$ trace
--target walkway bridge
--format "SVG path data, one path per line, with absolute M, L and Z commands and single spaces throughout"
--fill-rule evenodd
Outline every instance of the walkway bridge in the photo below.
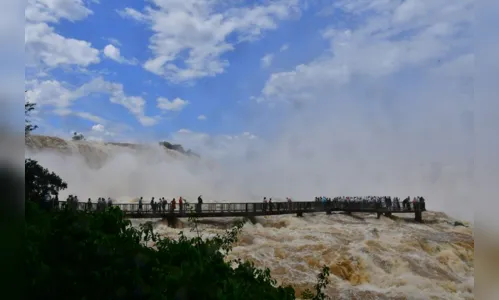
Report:
M 265 216 L 291 214 L 302 217 L 304 213 L 315 213 L 324 212 L 328 214 L 335 212 L 344 212 L 348 214 L 355 213 L 370 213 L 377 214 L 378 219 L 382 214 L 388 217 L 395 213 L 411 213 L 415 215 L 415 222 L 422 222 L 422 213 L 426 210 L 424 204 L 417 203 L 411 203 L 406 207 L 402 207 L 398 205 L 394 205 L 387 207 L 384 203 L 363 201 L 358 202 L 334 201 L 326 203 L 309 201 L 307 202 L 275 202 L 271 205 L 264 203 L 211 203 L 195 204 L 189 203 L 183 205 L 181 210 L 178 204 L 178 202 L 174 210 L 169 202 L 164 208 L 159 204 L 154 205 L 154 207 L 150 204 L 144 204 L 140 207 L 139 203 L 113 203 L 113 206 L 118 207 L 124 212 L 126 217 L 134 219 L 143 219 L 162 218 L 168 220 L 168 223 L 173 226 L 178 218 L 186 218 L 190 217 L 201 218 L 232 217 L 245 217 L 251 219 L 258 216 Z M 95 210 L 99 209 L 95 202 L 90 207 L 87 203 L 79 202 L 75 204 L 77 209 L 84 210 Z M 61 201 L 58 206 L 63 206 L 67 204 L 65 201 Z

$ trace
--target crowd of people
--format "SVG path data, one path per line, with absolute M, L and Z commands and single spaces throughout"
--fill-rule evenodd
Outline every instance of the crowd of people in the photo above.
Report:
M 177 201 L 174 197 L 168 204 L 168 200 L 163 197 L 159 198 L 156 202 L 155 197 L 152 197 L 149 203 L 152 211 L 160 213 L 163 212 L 171 212 L 176 211 L 178 203 L 178 211 L 182 213 L 183 212 L 190 210 L 190 203 L 188 203 L 186 199 L 180 196 Z M 140 197 L 138 201 L 138 212 L 143 211 L 144 206 L 144 202 L 143 197 Z M 197 200 L 196 210 L 201 210 L 201 204 L 203 204 L 203 200 L 201 194 Z
M 182 197 L 178 197 L 178 200 L 174 198 L 169 202 L 163 196 L 158 199 L 152 197 L 147 208 L 149 210 L 160 213 L 165 212 L 172 212 L 176 210 L 178 204 L 178 211 L 182 212 L 190 210 L 190 204 Z M 77 209 L 94 210 L 102 211 L 109 207 L 113 206 L 113 200 L 109 197 L 106 199 L 100 196 L 95 204 L 90 197 L 86 203 L 80 202 L 77 196 L 69 195 L 64 204 L 69 208 Z M 136 210 L 140 212 L 144 210 L 144 201 L 143 197 L 139 197 Z M 57 197 L 53 199 L 46 199 L 46 202 L 54 202 L 54 205 L 59 206 L 59 201 Z M 196 207 L 199 211 L 203 202 L 202 196 L 200 195 Z
M 378 196 L 350 197 L 346 196 L 330 198 L 328 197 L 322 196 L 320 197 L 315 197 L 315 203 L 321 203 L 324 205 L 330 205 L 334 207 L 338 206 L 342 207 L 346 206 L 351 207 L 362 207 L 385 208 L 389 210 L 395 211 L 417 209 L 425 210 L 425 200 L 423 197 L 419 196 L 411 198 L 410 195 L 401 201 L 399 197 L 392 198 L 391 196 Z
M 319 196 L 315 198 L 314 202 L 297 203 L 306 205 L 303 207 L 294 207 L 292 199 L 287 196 L 285 202 L 281 201 L 273 202 L 272 198 L 263 197 L 262 207 L 257 209 L 268 212 L 284 210 L 309 209 L 362 209 L 366 208 L 371 209 L 387 209 L 391 211 L 412 210 L 419 209 L 425 211 L 425 199 L 420 196 L 411 198 L 409 196 L 402 200 L 398 197 L 380 196 L 348 197 L 350 196 L 334 197 Z M 138 212 L 151 211 L 154 213 L 178 212 L 182 213 L 191 210 L 191 204 L 185 198 L 180 196 L 169 201 L 163 197 L 158 198 L 152 197 L 146 208 L 143 197 L 139 197 L 137 204 L 131 204 L 134 210 Z M 99 197 L 95 204 L 90 197 L 86 203 L 79 200 L 77 196 L 69 195 L 65 203 L 60 203 L 57 196 L 54 198 L 47 197 L 45 205 L 48 207 L 59 207 L 61 204 L 74 209 L 96 210 L 100 211 L 112 206 L 114 201 L 110 198 Z M 196 212 L 201 212 L 203 201 L 201 194 L 196 201 L 195 208 Z

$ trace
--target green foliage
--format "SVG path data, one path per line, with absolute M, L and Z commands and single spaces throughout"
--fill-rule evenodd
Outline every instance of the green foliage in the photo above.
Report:
M 38 202 L 42 201 L 45 195 L 55 196 L 62 190 L 67 188 L 67 183 L 62 180 L 59 176 L 38 164 L 38 162 L 34 160 L 30 159 L 25 159 L 25 196 L 27 200 Z
M 28 118 L 33 110 L 35 109 L 35 106 L 36 104 L 28 102 L 25 102 L 25 136 L 27 136 L 33 131 L 39 127 L 36 125 L 31 124 L 31 122 Z
M 36 202 L 41 202 L 45 195 L 55 196 L 62 190 L 67 188 L 67 183 L 62 180 L 59 176 L 38 164 L 37 161 L 30 159 L 25 159 L 25 196 L 26 200 L 30 200 Z M 36 108 L 34 103 L 25 102 L 25 135 L 27 136 L 38 127 L 36 125 L 32 125 L 29 119 L 30 113 Z
M 187 238 L 182 232 L 176 240 L 161 237 L 153 231 L 152 223 L 147 223 L 138 228 L 134 228 L 118 208 L 112 208 L 100 213 L 92 213 L 70 210 L 44 211 L 29 203 L 26 208 L 27 255 L 26 260 L 28 298 L 51 299 L 210 299 L 295 299 L 294 290 L 290 287 L 276 287 L 268 269 L 263 271 L 255 268 L 252 263 L 236 261 L 237 265 L 233 268 L 229 262 L 225 262 L 223 251 L 229 251 L 242 225 L 236 226 L 225 234 L 204 241 L 199 237 Z
M 72 140 L 77 141 L 85 140 L 84 135 L 80 133 L 74 132 L 73 133 Z
M 179 144 L 173 144 L 167 141 L 166 141 L 159 142 L 160 145 L 166 148 L 171 150 L 175 150 L 183 153 L 184 151 L 183 147 Z
M 305 290 L 302 296 L 303 299 L 320 300 L 330 299 L 325 294 L 323 290 L 324 290 L 329 283 L 329 277 L 330 271 L 329 267 L 325 266 L 323 266 L 322 272 L 318 274 L 317 278 L 317 282 L 315 286 L 315 293 L 309 290 Z
M 163 142 L 159 142 L 159 145 L 171 150 L 177 151 L 181 153 L 185 154 L 189 156 L 194 156 L 198 157 L 200 156 L 191 150 L 192 149 L 185 150 L 182 145 L 178 144 L 173 144 L 167 141 L 161 141 Z

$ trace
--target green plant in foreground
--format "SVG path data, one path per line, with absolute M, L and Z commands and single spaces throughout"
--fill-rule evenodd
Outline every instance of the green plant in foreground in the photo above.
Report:
M 223 254 L 229 251 L 242 227 L 240 223 L 223 235 L 218 235 L 213 238 L 202 240 L 200 236 L 188 239 L 182 232 L 177 239 L 164 238 L 155 233 L 151 223 L 144 224 L 138 228 L 133 227 L 118 208 L 112 208 L 102 212 L 86 212 L 70 210 L 57 210 L 48 212 L 40 209 L 34 203 L 28 202 L 26 206 L 26 218 L 27 252 L 25 264 L 27 275 L 27 297 L 39 298 L 78 299 L 275 299 L 295 299 L 294 290 L 290 287 L 277 286 L 268 269 L 258 270 L 252 263 L 239 260 L 226 262 Z M 154 243 L 153 247 L 149 247 L 147 243 Z

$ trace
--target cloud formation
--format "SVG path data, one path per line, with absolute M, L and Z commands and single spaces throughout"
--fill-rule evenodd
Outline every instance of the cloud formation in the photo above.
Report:
M 183 110 L 188 104 L 189 106 L 189 101 L 184 100 L 179 98 L 176 98 L 170 101 L 167 98 L 161 97 L 157 99 L 157 107 L 162 110 L 167 111 L 178 111 L 176 112 Z
M 63 0 L 59 1 L 37 0 L 29 0 L 25 12 L 26 23 L 25 26 L 25 43 L 26 65 L 34 67 L 39 66 L 56 67 L 64 65 L 76 65 L 86 67 L 99 62 L 99 51 L 92 47 L 91 43 L 84 41 L 65 37 L 55 32 L 53 27 L 49 24 L 59 23 L 61 20 L 76 21 L 84 19 L 93 13 L 87 8 L 81 0 Z
M 215 1 L 198 1 L 152 0 L 153 6 L 147 6 L 142 13 L 132 8 L 126 8 L 117 12 L 122 16 L 147 24 L 154 33 L 150 39 L 149 47 L 153 54 L 144 64 L 144 68 L 153 73 L 164 77 L 171 81 L 180 82 L 206 77 L 211 77 L 224 72 L 230 63 L 221 56 L 234 49 L 235 45 L 241 42 L 260 38 L 265 31 L 277 29 L 277 21 L 287 19 L 300 12 L 300 3 L 296 0 L 281 0 L 247 7 L 233 6 L 229 4 L 224 5 Z M 182 59 L 184 54 L 188 57 Z
M 120 197 L 185 195 L 193 200 L 199 194 L 205 195 L 207 201 L 245 201 L 267 196 L 282 198 L 290 196 L 298 200 L 309 200 L 318 195 L 371 195 L 426 196 L 430 209 L 443 210 L 455 216 L 471 220 L 473 212 L 474 143 L 476 111 L 473 104 L 474 68 L 475 60 L 471 30 L 473 23 L 473 2 L 469 0 L 447 1 L 440 0 L 396 1 L 355 0 L 335 2 L 321 14 L 332 21 L 319 32 L 329 47 L 315 58 L 283 71 L 271 74 L 257 97 L 261 104 L 254 103 L 254 114 L 248 114 L 244 124 L 247 129 L 238 131 L 229 125 L 224 129 L 231 134 L 200 132 L 188 127 L 171 134 L 165 133 L 165 139 L 177 142 L 200 153 L 204 159 L 199 162 L 170 159 L 157 149 L 144 155 L 114 151 L 115 155 L 101 170 L 85 169 L 82 162 L 74 158 L 75 171 L 71 170 L 57 158 L 44 154 L 37 156 L 49 167 L 61 173 L 77 191 L 92 183 L 94 195 Z M 152 28 L 154 32 L 149 44 L 152 54 L 144 66 L 147 70 L 173 81 L 183 81 L 223 73 L 227 65 L 222 56 L 243 40 L 258 38 L 263 31 L 275 29 L 277 20 L 289 18 L 300 5 L 281 1 L 251 8 L 236 8 L 217 13 L 211 2 L 199 4 L 193 2 L 155 1 L 156 8 L 147 8 L 140 12 L 131 8 L 121 11 L 122 15 L 135 19 Z M 117 103 L 129 108 L 138 117 L 145 117 L 141 97 L 126 96 L 118 86 L 101 80 L 99 84 L 85 85 L 85 91 L 97 86 L 106 86 Z M 181 111 L 188 103 L 185 99 L 159 97 L 157 107 L 166 111 Z M 47 83 L 51 93 L 66 95 L 66 88 L 53 83 Z M 353 22 L 335 22 L 334 16 L 326 16 L 331 12 L 340 14 Z M 497 166 L 497 159 L 489 154 L 489 166 Z M 228 41 L 229 33 L 236 33 L 234 40 Z M 73 98 L 66 96 L 61 106 Z M 489 125 L 498 125 L 491 117 Z
M 111 44 L 109 44 L 104 47 L 103 52 L 105 56 L 119 63 L 134 64 L 137 62 L 134 60 L 129 60 L 125 58 L 122 56 L 119 48 Z

